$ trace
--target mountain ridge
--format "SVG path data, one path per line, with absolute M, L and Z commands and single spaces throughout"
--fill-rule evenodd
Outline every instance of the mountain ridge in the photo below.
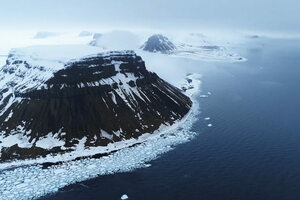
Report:
M 191 100 L 178 89 L 161 79 L 154 73 L 147 70 L 144 62 L 140 56 L 136 55 L 134 51 L 113 51 L 96 54 L 78 59 L 70 60 L 52 72 L 34 86 L 29 88 L 24 88 L 13 82 L 5 84 L 6 88 L 1 90 L 1 105 L 0 128 L 2 145 L 1 156 L 2 160 L 30 158 L 40 156 L 45 156 L 51 153 L 68 152 L 80 146 L 84 148 L 91 146 L 105 146 L 111 143 L 138 137 L 146 133 L 152 133 L 162 125 L 171 125 L 177 120 L 183 118 L 191 108 L 192 104 Z M 11 54 L 8 59 L 7 64 L 0 70 L 5 74 L 18 76 L 18 69 L 21 65 L 27 69 L 35 68 L 43 72 L 48 68 L 44 66 L 31 66 L 26 60 L 20 61 Z M 20 141 L 13 144 L 12 140 Z

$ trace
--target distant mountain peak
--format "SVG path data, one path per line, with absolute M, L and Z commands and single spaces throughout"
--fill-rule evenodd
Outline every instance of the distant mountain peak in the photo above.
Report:
M 173 52 L 176 48 L 176 47 L 167 37 L 160 34 L 156 34 L 151 36 L 150 36 L 147 41 L 143 44 L 141 48 L 145 51 L 154 52 L 169 53 Z
M 99 38 L 100 38 L 104 35 L 100 33 L 94 33 L 93 36 L 93 40 L 88 44 L 92 46 L 97 46 L 98 44 L 98 42 L 97 42 Z

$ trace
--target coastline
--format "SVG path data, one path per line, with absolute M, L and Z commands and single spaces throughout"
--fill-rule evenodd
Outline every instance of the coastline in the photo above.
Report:
M 142 135 L 137 139 L 131 139 L 109 144 L 106 146 L 92 147 L 86 148 L 78 146 L 76 150 L 71 152 L 61 154 L 49 155 L 45 157 L 41 157 L 33 159 L 18 160 L 14 160 L 6 162 L 0 163 L 0 171 L 7 170 L 15 168 L 20 167 L 39 164 L 51 165 L 55 165 L 70 161 L 74 161 L 83 159 L 98 158 L 102 157 L 107 156 L 123 149 L 130 148 L 143 143 L 150 140 L 156 139 L 163 136 L 169 132 L 174 130 L 184 123 L 195 110 L 196 104 L 194 97 L 200 90 L 201 80 L 200 82 L 201 74 L 191 74 L 186 76 L 186 80 L 184 80 L 181 84 L 182 87 L 193 87 L 183 92 L 192 100 L 193 104 L 190 110 L 181 120 L 175 121 L 173 125 L 169 126 L 165 125 L 161 125 L 161 127 L 153 133 L 146 133 Z M 189 84 L 187 79 L 193 80 Z
M 51 165 L 45 168 L 41 163 L 37 163 L 36 160 L 26 160 L 27 163 L 23 162 L 8 163 L 5 170 L 0 171 L 0 183 L 3 187 L 0 188 L 0 200 L 24 200 L 35 199 L 58 192 L 62 188 L 72 184 L 105 175 L 132 171 L 138 168 L 144 168 L 152 166 L 149 162 L 159 157 L 160 155 L 172 150 L 176 145 L 188 142 L 198 134 L 189 130 L 197 118 L 196 117 L 199 113 L 199 106 L 196 97 L 200 92 L 200 84 L 199 75 L 193 74 L 188 77 L 193 78 L 195 85 L 191 90 L 187 90 L 193 102 L 193 105 L 189 113 L 181 120 L 173 125 L 146 137 L 139 139 L 143 142 L 130 148 L 124 148 L 120 149 L 114 153 L 98 158 L 93 158 L 81 159 L 67 162 L 63 162 L 59 165 Z M 2 169 L 5 167 L 2 163 Z M 9 170 L 7 166 L 10 166 Z

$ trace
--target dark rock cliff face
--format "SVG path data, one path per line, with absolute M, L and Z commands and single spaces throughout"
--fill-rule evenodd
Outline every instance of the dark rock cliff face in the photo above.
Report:
M 141 48 L 145 51 L 154 52 L 159 52 L 169 54 L 167 53 L 172 53 L 176 48 L 176 46 L 166 37 L 162 35 L 158 34 L 154 35 L 153 35 L 150 37 L 148 39 L 145 43 Z
M 113 52 L 103 55 L 94 56 L 68 63 L 64 69 L 58 71 L 38 89 L 33 89 L 13 94 L 19 100 L 12 103 L 0 117 L 0 130 L 5 137 L 17 132 L 27 138 L 31 146 L 22 148 L 17 145 L 2 148 L 1 161 L 16 158 L 26 158 L 46 155 L 50 153 L 69 151 L 78 144 L 81 139 L 85 137 L 84 146 L 104 146 L 111 143 L 140 136 L 144 133 L 152 133 L 162 125 L 170 125 L 187 114 L 191 107 L 192 102 L 178 89 L 161 79 L 154 73 L 147 71 L 144 62 L 141 57 L 132 52 Z M 36 145 L 39 140 L 50 135 L 49 133 L 64 143 L 63 145 L 45 149 Z

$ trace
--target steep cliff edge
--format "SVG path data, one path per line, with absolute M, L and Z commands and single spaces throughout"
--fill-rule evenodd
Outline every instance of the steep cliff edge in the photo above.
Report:
M 1 161 L 16 159 L 33 158 L 39 156 L 45 156 L 50 153 L 67 152 L 75 149 L 96 146 L 106 146 L 107 144 L 138 137 L 145 133 L 152 133 L 163 125 L 170 125 L 185 116 L 190 109 L 192 102 L 178 89 L 161 79 L 154 73 L 147 71 L 144 61 L 132 51 L 119 51 L 99 53 L 70 60 L 55 59 L 47 57 L 42 59 L 36 54 L 15 50 L 10 53 L 5 66 L 1 68 L 0 83 L 0 139 Z

